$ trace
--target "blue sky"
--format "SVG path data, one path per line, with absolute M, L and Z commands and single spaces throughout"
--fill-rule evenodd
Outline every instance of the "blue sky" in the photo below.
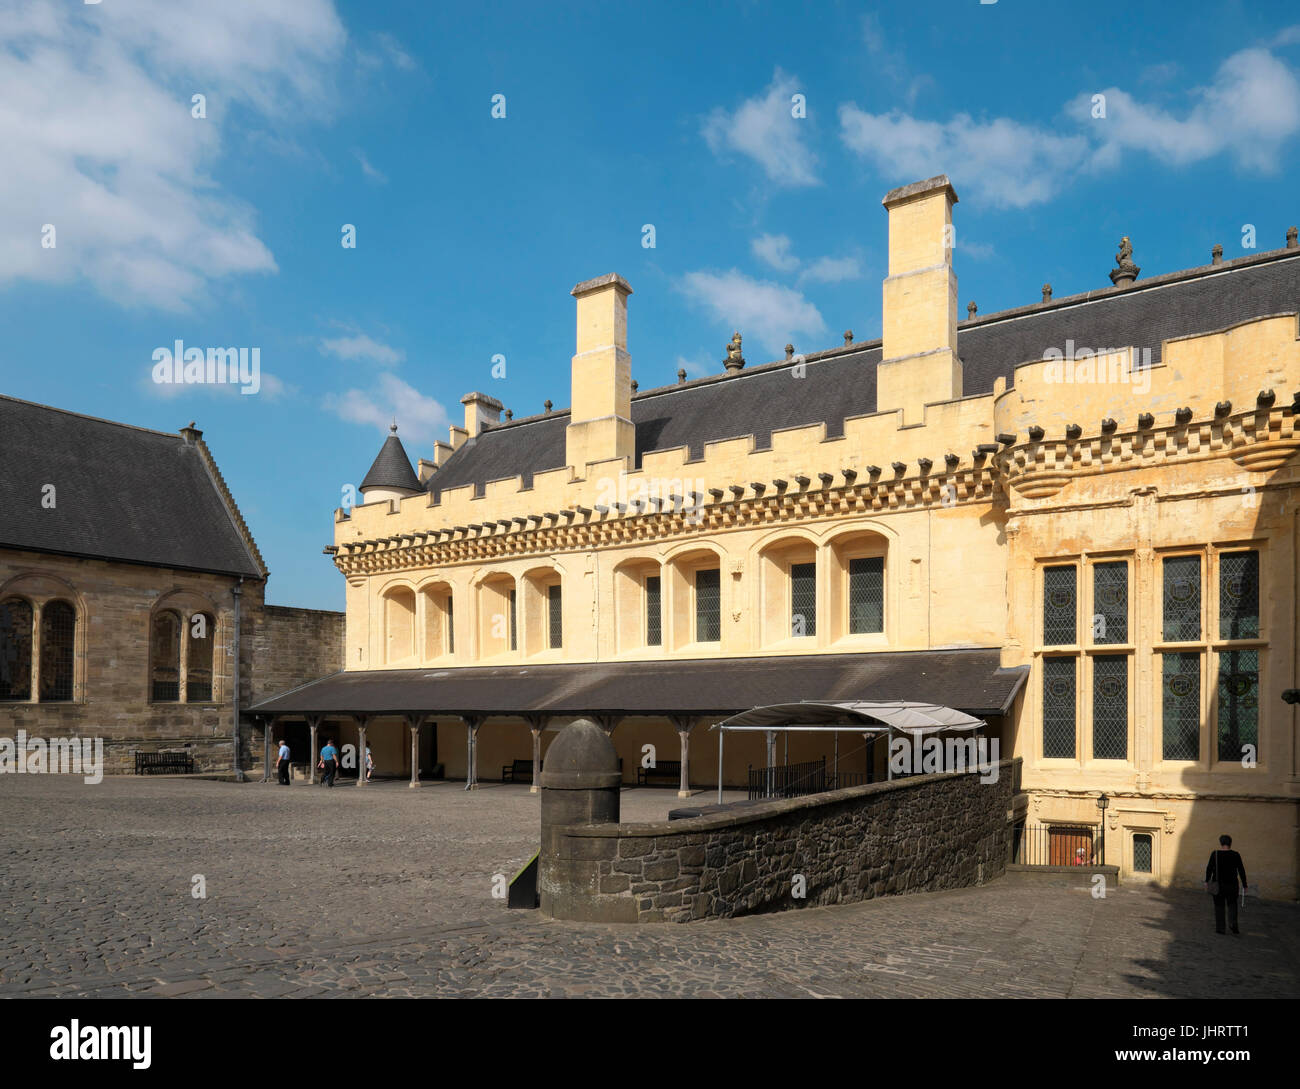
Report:
M 629 336 L 634 375 L 643 389 L 718 370 L 732 329 L 741 330 L 751 363 L 838 344 L 846 327 L 863 340 L 879 335 L 888 188 L 945 171 L 955 185 L 960 312 L 974 298 L 982 314 L 1038 301 L 1043 281 L 1059 296 L 1105 286 L 1120 235 L 1130 235 L 1144 277 L 1206 263 L 1215 242 L 1237 257 L 1250 224 L 1259 250 L 1277 248 L 1299 216 L 1300 13 L 1292 3 L 1177 4 L 1053 5 L 1006 0 L 910 6 L 823 3 L 457 5 L 309 0 L 0 1 L 0 393 L 165 431 L 198 421 L 271 567 L 270 602 L 341 609 L 343 581 L 320 549 L 332 540 L 332 511 L 368 469 L 394 413 L 413 461 L 464 414 L 458 398 L 475 388 L 496 395 L 519 416 L 569 404 L 575 282 L 615 270 L 631 282 Z M 153 383 L 154 351 L 181 338 L 187 346 L 260 348 L 261 391 Z M 356 248 L 340 245 L 343 224 L 356 226 Z M 493 95 L 505 95 L 505 118 L 491 117 Z M 506 356 L 506 378 L 490 375 L 496 354 Z M 804 95 L 806 117 L 792 117 L 792 96 Z M 1093 117 L 1095 94 L 1105 94 L 1106 117 Z

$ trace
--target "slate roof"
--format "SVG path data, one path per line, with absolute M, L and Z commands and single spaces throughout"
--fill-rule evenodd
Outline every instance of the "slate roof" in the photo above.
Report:
M 239 512 L 223 496 L 224 484 L 206 462 L 200 440 L 188 442 L 181 435 L 154 431 L 73 413 L 0 395 L 0 546 L 263 579 L 267 574 L 251 540 L 246 541 L 239 527 Z M 43 486 L 54 484 L 54 508 L 42 507 Z
M 248 713 L 298 714 L 401 713 L 519 715 L 644 714 L 727 715 L 761 705 L 805 700 L 914 700 L 937 703 L 980 716 L 1006 714 L 1028 672 L 1028 667 L 1000 668 L 997 648 L 974 649 L 627 662 L 568 663 L 339 672 L 248 707 Z
M 362 490 L 373 487 L 401 489 L 418 492 L 423 490 L 402 444 L 396 433 L 396 424 L 387 438 L 361 485 Z
M 998 376 L 1014 386 L 1014 369 L 1073 339 L 1077 348 L 1107 349 L 1132 345 L 1150 349 L 1152 363 L 1159 363 L 1165 340 L 1222 329 L 1248 319 L 1300 311 L 1300 250 L 1281 250 L 1136 282 L 1131 288 L 1109 288 L 960 322 L 957 348 L 963 364 L 963 391 L 966 397 L 990 393 Z M 804 378 L 793 377 L 794 361 L 782 361 L 639 393 L 631 400 L 638 466 L 646 452 L 687 446 L 690 458 L 702 458 L 704 443 L 754 434 L 757 449 L 769 447 L 773 430 L 826 422 L 828 437 L 842 435 L 844 418 L 876 412 L 876 365 L 882 356 L 879 339 L 806 356 Z M 523 476 L 528 487 L 534 473 L 564 466 L 567 410 L 495 425 L 458 449 L 427 483 L 436 496 L 446 489 L 473 484 L 480 493 L 488 481 Z

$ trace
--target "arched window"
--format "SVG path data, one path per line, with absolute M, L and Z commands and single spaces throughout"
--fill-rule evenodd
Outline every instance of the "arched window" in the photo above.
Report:
M 0 700 L 15 701 L 27 701 L 31 699 L 31 677 L 33 638 L 33 610 L 28 602 L 20 598 L 10 598 L 0 603 Z
M 384 596 L 386 633 L 385 662 L 391 664 L 413 658 L 416 651 L 415 631 L 416 605 L 415 592 L 410 588 L 399 586 L 388 591 Z
M 187 702 L 194 703 L 211 702 L 213 697 L 212 673 L 214 640 L 214 617 L 204 613 L 197 613 L 189 618 L 187 632 L 189 643 L 187 649 L 186 682 Z
M 179 702 L 180 696 L 180 617 L 172 611 L 164 611 L 155 615 L 152 623 L 151 638 L 151 700 L 162 702 Z
M 53 601 L 45 604 L 42 610 L 41 622 L 40 701 L 70 701 L 73 697 L 74 654 L 76 617 L 75 609 L 65 601 Z

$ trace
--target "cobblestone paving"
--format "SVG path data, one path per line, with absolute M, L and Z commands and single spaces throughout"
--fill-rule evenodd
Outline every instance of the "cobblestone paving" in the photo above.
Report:
M 468 794 L 457 784 L 375 784 L 363 790 L 124 777 L 87 787 L 74 777 L 0 776 L 0 906 L 6 934 L 0 945 L 0 996 L 342 996 L 1055 997 L 1151 996 L 1300 997 L 1300 906 L 1251 900 L 1242 914 L 1242 937 L 1215 935 L 1209 898 L 1199 893 L 1124 886 L 1095 901 L 1087 890 L 998 881 L 983 888 L 889 898 L 858 904 L 686 925 L 598 926 L 551 922 L 530 911 L 511 911 L 491 895 L 494 874 L 512 875 L 536 848 L 538 800 L 526 787 L 493 786 Z M 659 819 L 678 802 L 673 791 L 642 789 L 623 792 L 624 819 Z M 207 899 L 193 898 L 191 880 L 202 874 Z

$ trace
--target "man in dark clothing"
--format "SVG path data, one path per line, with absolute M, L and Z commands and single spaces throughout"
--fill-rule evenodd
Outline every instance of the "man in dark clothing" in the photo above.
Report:
M 1217 934 L 1224 934 L 1225 912 L 1233 934 L 1239 934 L 1238 923 L 1238 874 L 1240 878 L 1240 889 L 1245 890 L 1248 884 L 1241 856 L 1231 849 L 1231 837 L 1223 834 L 1219 840 L 1221 847 L 1212 854 L 1207 865 L 1205 882 L 1218 882 L 1218 892 L 1213 896 Z

